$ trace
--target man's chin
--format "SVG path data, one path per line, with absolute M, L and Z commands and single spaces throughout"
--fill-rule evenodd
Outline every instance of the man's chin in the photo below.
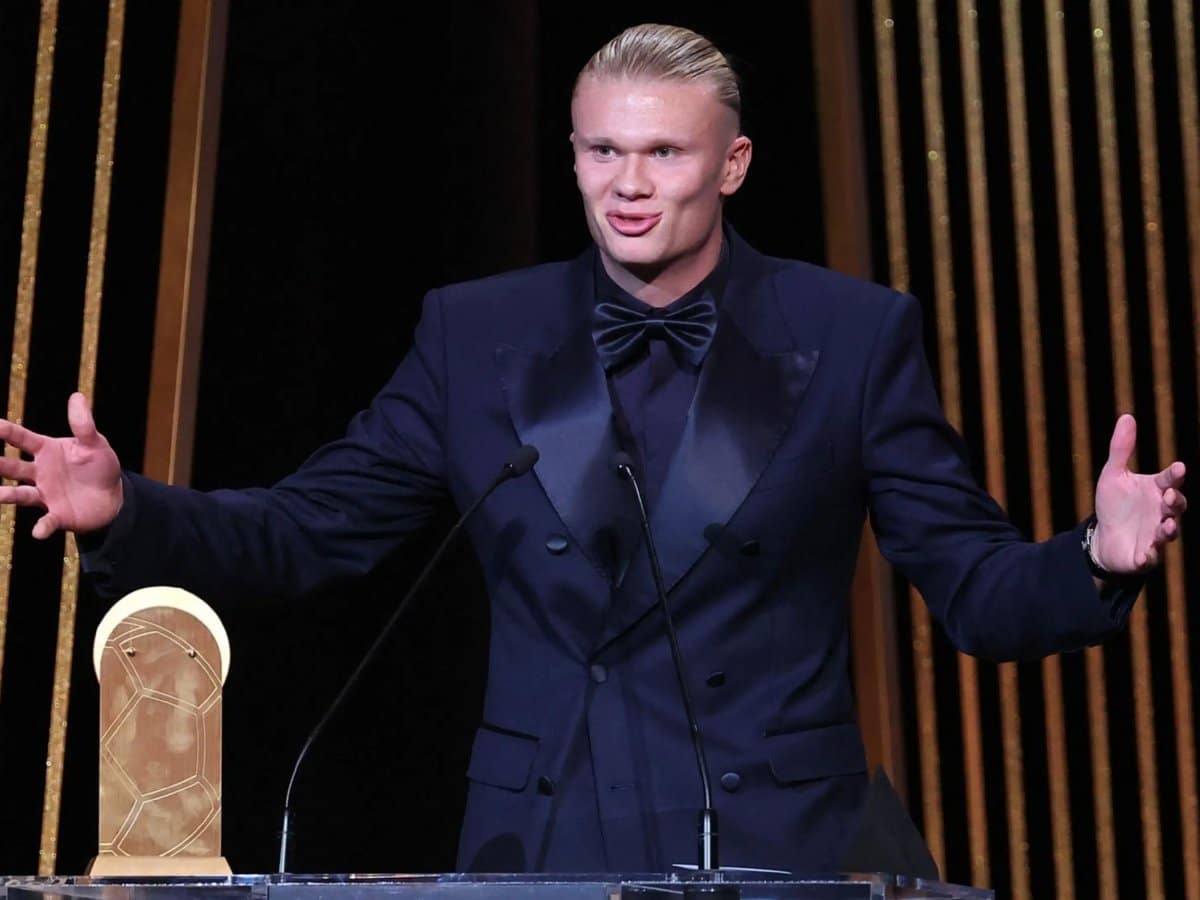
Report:
M 625 242 L 620 242 L 615 247 L 611 241 L 606 248 L 606 254 L 612 262 L 633 273 L 657 273 L 667 266 L 667 262 L 656 248 L 646 247 L 631 247 Z
M 618 262 L 622 267 L 640 281 L 648 284 L 654 282 L 659 275 L 667 268 L 667 264 L 663 261 L 655 259 L 647 261 L 636 261 Z

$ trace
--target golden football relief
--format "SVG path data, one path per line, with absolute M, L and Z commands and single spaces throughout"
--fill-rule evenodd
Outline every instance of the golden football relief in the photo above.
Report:
M 178 588 L 156 587 L 139 590 L 120 600 L 101 621 L 92 651 L 100 687 L 99 850 L 90 874 L 222 874 L 231 871 L 221 856 L 221 714 L 222 688 L 229 664 L 229 640 L 216 614 L 200 598 Z

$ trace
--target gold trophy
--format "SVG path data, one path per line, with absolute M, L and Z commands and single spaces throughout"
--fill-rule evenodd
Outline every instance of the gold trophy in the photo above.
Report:
M 130 593 L 111 608 L 97 628 L 92 657 L 100 686 L 99 847 L 87 873 L 95 877 L 120 876 L 231 875 L 231 869 L 221 854 L 221 778 L 222 692 L 231 653 L 226 632 L 215 612 L 195 595 L 175 587 L 150 587 Z

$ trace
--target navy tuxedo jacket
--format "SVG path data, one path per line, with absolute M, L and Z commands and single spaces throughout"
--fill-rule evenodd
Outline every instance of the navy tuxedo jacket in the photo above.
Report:
M 447 495 L 462 509 L 480 493 L 520 443 L 541 450 L 534 474 L 500 486 L 468 526 L 491 593 L 493 625 L 484 713 L 467 773 L 470 786 L 458 860 L 464 870 L 654 870 L 694 861 L 699 786 L 670 654 L 628 486 L 612 472 L 617 445 L 609 394 L 590 334 L 595 250 L 575 259 L 430 292 L 410 354 L 346 434 L 273 488 L 201 494 L 126 475 L 127 505 L 85 565 L 108 594 L 154 583 L 178 584 L 204 595 L 307 592 L 333 579 L 363 574 L 427 521 Z M 1038 544 L 1024 540 L 972 478 L 960 439 L 942 416 L 922 347 L 922 310 L 913 298 L 809 265 L 762 256 L 730 233 L 731 268 L 718 329 L 651 520 L 715 783 L 725 865 L 832 870 L 850 837 L 866 784 L 864 756 L 848 674 L 847 597 L 866 513 L 885 556 L 912 581 L 958 648 L 995 659 L 1027 658 L 1095 643 L 1122 625 L 1129 607 L 1098 596 L 1081 553 L 1078 529 Z

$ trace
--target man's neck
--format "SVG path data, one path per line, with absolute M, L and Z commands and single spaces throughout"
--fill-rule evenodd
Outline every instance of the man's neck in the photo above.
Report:
M 722 233 L 718 230 L 698 254 L 660 269 L 625 266 L 603 254 L 601 260 L 606 272 L 616 285 L 634 297 L 652 307 L 661 308 L 669 305 L 693 289 L 707 278 L 716 267 L 720 258 L 722 243 Z

